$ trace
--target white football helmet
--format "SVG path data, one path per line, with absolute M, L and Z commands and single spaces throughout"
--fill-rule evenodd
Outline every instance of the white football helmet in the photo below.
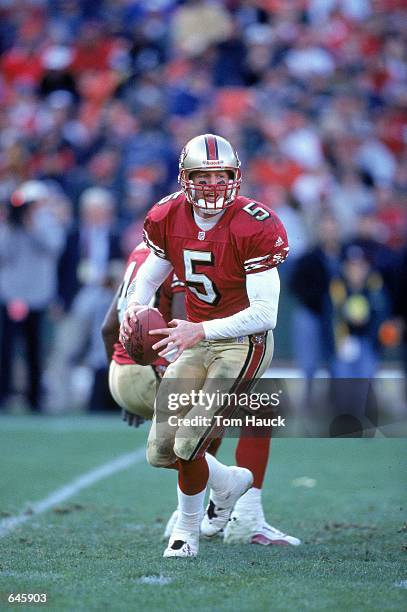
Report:
M 184 147 L 181 153 L 179 164 L 179 182 L 188 202 L 210 214 L 216 214 L 233 203 L 237 197 L 240 188 L 241 180 L 240 161 L 236 152 L 229 141 L 217 135 L 209 134 L 204 134 L 191 139 Z M 191 173 L 199 172 L 217 171 L 228 171 L 230 177 L 227 183 L 212 185 L 195 184 L 191 177 Z

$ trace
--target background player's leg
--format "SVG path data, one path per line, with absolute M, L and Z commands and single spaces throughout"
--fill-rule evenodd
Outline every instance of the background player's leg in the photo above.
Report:
M 224 541 L 228 543 L 241 542 L 269 545 L 273 544 L 284 545 L 296 545 L 301 544 L 299 540 L 276 529 L 267 523 L 264 514 L 261 495 L 264 478 L 268 462 L 272 429 L 267 426 L 261 427 L 244 426 L 241 431 L 241 435 L 236 448 L 236 461 L 237 465 L 250 469 L 254 475 L 253 486 L 236 502 L 230 521 L 225 530 Z
M 243 518 L 249 514 L 256 515 L 256 523 L 263 514 L 261 495 L 261 491 L 268 463 L 272 429 L 268 427 L 256 428 L 256 432 L 252 426 L 244 426 L 241 430 L 235 453 L 236 465 L 249 469 L 253 475 L 253 486 L 240 498 L 235 506 L 232 520 L 235 522 L 238 520 L 237 515 Z
M 236 465 L 249 469 L 253 474 L 253 487 L 261 490 L 262 487 L 269 457 L 271 434 L 271 427 L 256 427 L 255 429 L 251 426 L 244 426 L 241 430 L 241 434 L 237 444 L 235 453 Z
M 220 438 L 214 438 L 208 447 L 207 451 L 206 452 L 211 455 L 215 457 L 216 457 L 217 453 L 222 441 L 222 438 L 218 437 Z

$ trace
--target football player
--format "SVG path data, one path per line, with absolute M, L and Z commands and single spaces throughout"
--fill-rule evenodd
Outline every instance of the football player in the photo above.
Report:
M 128 259 L 124 278 L 106 314 L 102 327 L 102 334 L 107 356 L 110 363 L 109 372 L 109 388 L 113 397 L 122 410 L 123 418 L 129 425 L 137 427 L 146 420 L 152 420 L 154 412 L 154 401 L 157 385 L 168 365 L 168 361 L 161 357 L 152 366 L 142 366 L 134 362 L 128 355 L 122 344 L 118 341 L 119 323 L 122 319 L 127 302 L 128 293 L 136 283 L 137 276 L 150 251 L 143 243 L 133 250 Z M 157 307 L 167 322 L 173 317 L 185 317 L 184 285 L 172 272 L 167 278 L 153 297 L 150 304 Z M 209 453 L 215 453 L 221 441 L 215 438 L 208 450 Z M 169 523 L 173 525 L 178 517 L 178 510 L 173 513 Z
M 127 293 L 135 283 L 137 274 L 150 253 L 150 249 L 141 242 L 131 253 L 128 259 L 123 281 L 119 288 L 105 317 L 102 327 L 102 334 L 109 363 L 109 389 L 117 404 L 123 409 L 123 420 L 136 427 L 146 419 L 151 421 L 154 410 L 154 401 L 158 382 L 162 376 L 168 363 L 162 356 L 152 366 L 142 366 L 135 363 L 128 355 L 122 344 L 118 340 L 120 324 L 127 304 Z M 185 312 L 184 301 L 184 285 L 171 273 L 165 280 L 160 289 L 152 298 L 152 305 L 158 308 L 168 323 L 173 317 L 183 317 Z
M 145 419 L 152 420 L 157 383 L 169 363 L 161 357 L 153 366 L 140 366 L 129 357 L 118 339 L 119 323 L 122 319 L 127 301 L 127 293 L 134 283 L 141 266 L 151 251 L 142 243 L 133 250 L 128 259 L 123 281 L 106 315 L 102 329 L 102 333 L 110 366 L 109 371 L 109 387 L 113 397 L 123 410 L 123 419 L 130 425 L 139 426 Z M 261 491 L 268 460 L 271 432 L 268 427 L 264 427 L 262 432 L 253 433 L 248 425 L 241 429 L 241 436 L 236 448 L 236 465 L 251 470 L 254 478 L 253 485 L 246 494 L 241 497 L 234 508 L 231 519 L 226 528 L 224 538 L 226 542 L 239 542 L 256 543 L 264 545 L 275 544 L 300 544 L 298 539 L 283 533 L 268 524 L 265 519 L 261 499 Z M 171 273 L 167 278 L 154 298 L 154 305 L 158 307 L 167 322 L 175 318 L 185 318 L 185 286 Z M 202 529 L 206 533 L 214 527 L 217 517 L 209 510 L 204 517 Z M 177 509 L 169 520 L 163 536 L 169 538 L 178 516 Z M 215 456 L 222 440 L 215 438 L 207 450 Z M 218 532 L 223 536 L 223 531 Z
M 156 290 L 172 270 L 186 286 L 187 321 L 173 319 L 167 328 L 150 331 L 166 336 L 154 344 L 160 355 L 174 361 L 167 369 L 163 380 L 179 382 L 188 378 L 202 391 L 202 398 L 210 398 L 222 379 L 234 382 L 226 388 L 235 393 L 248 388 L 247 382 L 262 376 L 271 361 L 273 350 L 272 330 L 276 324 L 280 284 L 276 267 L 288 256 L 287 234 L 278 217 L 266 206 L 248 198 L 239 196 L 241 180 L 240 161 L 231 144 L 220 136 L 205 134 L 188 141 L 181 154 L 179 179 L 182 190 L 164 198 L 149 211 L 144 224 L 144 239 L 151 252 L 140 271 L 134 293 L 130 297 L 120 331 L 122 342 L 126 341 L 131 333 L 130 320 L 137 318 L 137 311 L 149 303 Z M 224 466 L 206 451 L 217 431 L 217 417 L 231 416 L 235 406 L 211 406 L 203 400 L 178 407 L 179 425 L 175 427 L 166 420 L 157 418 L 168 404 L 165 385 L 161 385 L 156 398 L 156 410 L 147 444 L 147 458 L 151 465 L 179 469 L 178 489 L 179 511 L 164 557 L 195 557 L 198 551 L 200 525 L 206 486 L 211 475 L 211 497 L 207 512 L 217 519 L 210 532 L 218 533 L 226 526 L 235 503 L 253 485 L 252 473 L 244 468 Z M 193 417 L 202 418 L 202 423 L 192 427 Z M 190 422 L 182 423 L 187 414 Z

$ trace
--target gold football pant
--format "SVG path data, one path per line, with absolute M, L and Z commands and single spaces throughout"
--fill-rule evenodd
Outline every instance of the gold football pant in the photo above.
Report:
M 152 420 L 154 409 L 154 400 L 157 388 L 157 379 L 153 367 L 134 364 L 119 364 L 112 360 L 109 369 L 109 389 L 114 399 L 120 407 L 145 419 Z
M 162 380 L 156 397 L 155 412 L 147 443 L 147 459 L 150 464 L 159 467 L 164 467 L 176 461 L 177 457 L 187 460 L 191 460 L 203 455 L 212 439 L 222 434 L 215 416 L 229 417 L 236 412 L 236 405 L 214 401 L 211 406 L 206 397 L 219 398 L 221 393 L 230 393 L 247 392 L 253 388 L 254 379 L 262 377 L 271 362 L 274 346 L 273 335 L 270 330 L 267 334 L 259 334 L 242 338 L 217 341 L 202 341 L 193 348 L 185 350 L 178 360 L 169 365 Z M 183 398 L 192 397 L 191 390 L 201 391 L 199 401 L 172 402 L 175 395 L 185 394 Z M 182 419 L 187 416 L 189 423 L 182 423 Z

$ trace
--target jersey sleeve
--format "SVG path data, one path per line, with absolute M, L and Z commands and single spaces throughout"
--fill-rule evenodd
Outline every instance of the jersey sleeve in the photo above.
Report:
M 282 223 L 275 213 L 270 210 L 270 216 L 264 220 L 250 219 L 250 230 L 247 235 L 243 238 L 241 247 L 242 253 L 241 255 L 244 271 L 246 275 L 264 271 L 275 267 L 282 263 L 287 257 L 289 250 L 288 240 L 286 231 Z
M 173 296 L 177 293 L 181 293 L 185 292 L 185 283 L 179 280 L 174 271 L 167 276 L 167 277 L 162 285 L 161 285 L 159 297 L 159 305 L 158 307 L 165 320 L 168 322 L 172 319 L 172 306 Z
M 118 318 L 120 322 L 123 320 L 125 311 L 127 307 L 128 297 L 128 293 L 130 289 L 135 282 L 136 276 L 140 267 L 148 257 L 149 251 L 143 245 L 143 248 L 138 247 L 131 252 L 127 260 L 125 273 L 121 284 L 119 290 L 117 305 Z
M 156 256 L 162 259 L 168 259 L 166 252 L 165 223 L 165 216 L 161 215 L 161 210 L 155 205 L 148 213 L 144 223 L 143 238 L 146 245 Z

